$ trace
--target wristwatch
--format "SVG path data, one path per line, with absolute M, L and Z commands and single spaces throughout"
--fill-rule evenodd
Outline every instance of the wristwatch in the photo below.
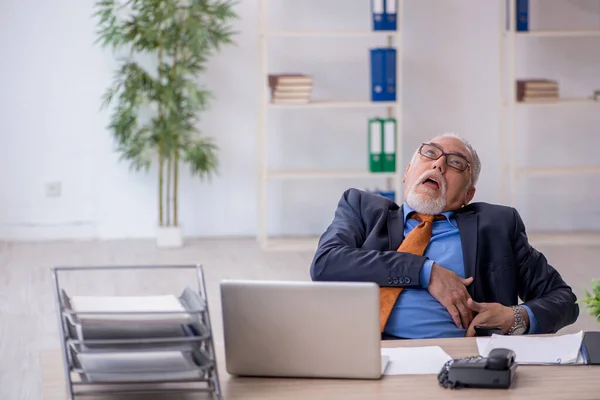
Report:
M 523 308 L 516 306 L 512 306 L 514 317 L 514 321 L 508 333 L 510 335 L 522 335 L 526 333 L 527 327 L 524 320 L 523 315 Z

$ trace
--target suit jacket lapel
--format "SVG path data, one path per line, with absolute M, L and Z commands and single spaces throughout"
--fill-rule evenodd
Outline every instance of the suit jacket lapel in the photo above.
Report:
M 388 213 L 387 224 L 389 243 L 389 250 L 397 250 L 401 243 L 404 238 L 404 227 L 403 208 L 401 205 L 399 209 L 390 209 Z
M 474 276 L 475 272 L 477 252 L 477 245 L 478 217 L 476 213 L 472 211 L 468 211 L 464 212 L 457 212 L 456 217 L 461 239 L 465 269 L 465 276 L 466 278 Z M 469 294 L 474 298 L 474 288 L 476 280 L 474 279 L 472 284 L 467 287 Z

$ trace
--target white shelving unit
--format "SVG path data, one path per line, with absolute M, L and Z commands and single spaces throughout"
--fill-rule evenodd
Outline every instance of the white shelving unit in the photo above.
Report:
M 402 24 L 403 0 L 397 0 L 397 31 L 374 31 L 370 30 L 346 31 L 271 31 L 268 22 L 268 0 L 260 0 L 260 12 L 259 25 L 261 64 L 259 80 L 263 82 L 258 130 L 259 166 L 258 189 L 258 226 L 257 239 L 264 250 L 315 250 L 319 237 L 286 238 L 269 236 L 267 229 L 269 213 L 268 206 L 268 187 L 270 182 L 276 180 L 318 180 L 326 179 L 337 180 L 346 179 L 350 188 L 354 179 L 372 178 L 376 179 L 387 178 L 388 190 L 394 190 L 397 196 L 402 195 L 402 113 L 402 79 Z M 270 99 L 269 88 L 266 83 L 268 74 L 276 71 L 270 71 L 268 63 L 269 41 L 273 39 L 280 40 L 287 38 L 333 38 L 348 39 L 366 37 L 378 37 L 387 40 L 380 45 L 394 47 L 397 51 L 396 74 L 396 102 L 370 102 L 370 93 L 365 93 L 365 99 L 353 101 L 313 101 L 307 104 L 271 104 Z M 269 139 L 267 130 L 269 111 L 283 108 L 301 112 L 306 109 L 331 109 L 333 113 L 337 109 L 386 109 L 386 117 L 395 117 L 397 122 L 396 157 L 396 173 L 369 173 L 367 161 L 368 149 L 365 147 L 365 170 L 273 170 L 267 164 Z M 371 16 L 370 12 L 364 16 L 370 20 Z M 364 49 L 365 57 L 368 57 L 368 49 Z M 315 85 L 319 85 L 317 76 Z M 365 130 L 365 146 L 367 142 Z M 365 119 L 365 129 L 368 123 Z M 369 75 L 364 79 L 370 79 Z
M 585 37 L 593 37 L 600 36 L 600 30 L 550 30 L 516 31 L 516 0 L 511 0 L 507 11 L 505 0 L 499 0 L 499 24 L 500 42 L 499 46 L 500 64 L 500 84 L 501 88 L 499 105 L 500 113 L 500 135 L 502 175 L 501 191 L 503 198 L 503 202 L 515 206 L 518 193 L 516 187 L 518 180 L 534 177 L 552 177 L 569 176 L 585 174 L 600 174 L 600 164 L 569 166 L 548 165 L 532 167 L 518 165 L 516 157 L 517 146 L 515 114 L 517 108 L 524 107 L 573 107 L 583 104 L 597 103 L 600 111 L 600 103 L 591 98 L 561 98 L 557 101 L 551 102 L 516 102 L 516 81 L 519 77 L 517 73 L 515 64 L 516 54 L 515 47 L 517 40 L 526 40 L 531 37 L 544 38 Z M 570 232 L 537 232 L 533 231 L 529 234 L 530 240 L 537 245 L 541 244 L 558 245 L 600 245 L 600 231 Z M 508 191 L 505 184 L 505 177 L 508 176 Z

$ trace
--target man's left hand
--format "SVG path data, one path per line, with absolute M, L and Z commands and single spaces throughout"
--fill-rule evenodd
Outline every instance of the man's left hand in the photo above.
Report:
M 503 334 L 508 333 L 514 321 L 514 314 L 511 307 L 507 307 L 499 303 L 478 303 L 469 298 L 467 302 L 468 307 L 477 314 L 472 321 L 468 328 L 465 336 L 475 336 L 475 329 L 474 327 L 478 325 L 483 326 L 498 327 L 502 329 Z

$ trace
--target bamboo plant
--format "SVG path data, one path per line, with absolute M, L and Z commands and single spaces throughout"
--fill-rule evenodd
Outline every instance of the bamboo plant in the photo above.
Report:
M 178 201 L 180 164 L 187 163 L 193 175 L 208 179 L 218 168 L 217 147 L 211 138 L 198 130 L 198 123 L 201 113 L 207 109 L 213 93 L 199 84 L 199 76 L 205 69 L 207 61 L 225 45 L 235 44 L 232 39 L 234 33 L 228 23 L 237 18 L 233 3 L 225 0 L 101 0 L 96 2 L 95 16 L 98 20 L 98 44 L 122 55 L 112 83 L 103 96 L 103 107 L 113 106 L 108 128 L 115 140 L 121 159 L 129 161 L 132 169 L 147 171 L 154 162 L 158 167 L 158 222 L 160 227 L 179 227 Z
M 591 294 L 586 288 L 585 291 L 585 298 L 580 302 L 584 303 L 590 316 L 594 317 L 598 323 L 600 320 L 600 280 L 592 280 L 592 290 Z

